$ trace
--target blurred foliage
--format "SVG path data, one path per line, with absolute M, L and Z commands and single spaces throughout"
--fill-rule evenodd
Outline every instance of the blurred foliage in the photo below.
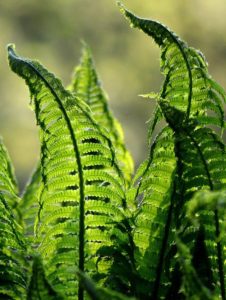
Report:
M 110 104 L 124 128 L 127 143 L 132 152 L 137 164 L 145 157 L 148 151 L 147 146 L 147 126 L 146 122 L 150 117 L 154 105 L 138 97 L 137 95 L 159 90 L 162 79 L 159 69 L 159 51 L 149 38 L 138 31 L 130 29 L 113 0 L 47 0 L 43 1 L 31 0 L 9 0 L 0 2 L 0 89 L 1 93 L 0 110 L 0 133 L 3 137 L 14 163 L 20 186 L 24 185 L 39 155 L 38 136 L 33 114 L 27 107 L 29 102 L 28 90 L 24 85 L 9 69 L 7 65 L 5 46 L 11 42 L 16 43 L 18 51 L 29 57 L 38 59 L 58 76 L 67 85 L 70 81 L 74 65 L 78 63 L 81 50 L 81 40 L 85 40 L 91 47 L 104 86 L 110 98 Z M 157 1 L 145 0 L 123 0 L 124 5 L 140 16 L 157 19 L 161 22 L 166 24 L 192 46 L 201 50 L 205 55 L 209 63 L 210 74 L 221 84 L 226 87 L 225 77 L 226 63 L 226 20 L 225 16 L 226 4 L 224 0 L 213 1 L 209 0 L 186 0 L 182 1 L 174 0 L 161 0 Z

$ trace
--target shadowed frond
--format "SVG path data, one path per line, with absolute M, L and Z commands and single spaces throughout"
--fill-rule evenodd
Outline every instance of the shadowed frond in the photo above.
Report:
M 215 191 L 225 189 L 226 179 L 226 163 L 225 148 L 220 138 L 210 129 L 206 127 L 201 127 L 198 121 L 190 119 L 188 125 L 184 121 L 184 114 L 161 101 L 161 106 L 167 121 L 174 131 L 176 143 L 175 150 L 180 168 L 178 179 L 178 191 L 180 202 L 177 206 L 177 228 L 182 227 L 182 239 L 189 247 L 193 256 L 194 264 L 202 282 L 207 280 L 206 284 L 225 299 L 225 269 L 224 265 L 225 257 L 225 247 L 219 239 L 221 234 L 220 225 L 223 221 L 218 209 L 212 210 L 203 210 L 200 216 L 202 221 L 200 226 L 196 227 L 185 223 L 184 217 L 185 213 L 183 207 L 184 203 L 189 203 L 195 191 L 204 190 Z M 209 271 L 208 279 L 204 279 Z M 200 256 L 203 260 L 200 264 Z M 203 273 L 203 267 L 206 268 Z M 206 252 L 206 257 L 203 253 Z
M 109 137 L 113 144 L 118 162 L 127 183 L 129 185 L 131 180 L 131 176 L 133 172 L 133 162 L 132 158 L 125 145 L 124 140 L 123 132 L 120 124 L 117 119 L 113 117 L 108 105 L 108 98 L 102 87 L 96 71 L 90 49 L 85 44 L 80 64 L 75 70 L 71 87 L 72 91 L 75 92 L 76 96 L 80 98 L 89 105 L 92 112 L 92 116 L 95 120 L 100 126 L 103 131 L 107 130 Z
M 65 293 L 68 299 L 74 299 L 77 294 L 79 299 L 83 299 L 83 289 L 78 284 L 75 273 L 77 268 L 87 271 L 91 277 L 93 272 L 107 273 L 111 262 L 107 261 L 99 265 L 96 271 L 97 252 L 101 247 L 111 245 L 111 232 L 116 224 L 124 218 L 123 212 L 126 207 L 125 197 L 123 187 L 124 180 L 115 159 L 111 141 L 100 129 L 99 125 L 94 121 L 86 104 L 64 89 L 60 81 L 45 69 L 38 62 L 18 57 L 11 46 L 9 46 L 9 62 L 13 71 L 24 78 L 30 90 L 37 122 L 40 127 L 41 151 L 42 155 L 41 160 L 42 185 L 40 192 L 38 220 L 36 231 L 40 244 L 38 249 L 42 256 L 47 278 L 56 291 Z
M 79 272 L 77 274 L 82 284 L 90 297 L 91 300 L 104 300 L 108 299 L 115 300 L 135 300 L 135 298 L 127 297 L 124 295 L 120 293 L 114 291 L 107 288 L 100 287 L 96 286 L 94 282 L 83 273 Z
M 209 211 L 210 213 L 217 211 L 221 222 L 219 222 L 219 231 L 220 235 L 217 237 L 213 237 L 213 241 L 217 242 L 221 242 L 222 247 L 224 255 L 222 259 L 224 263 L 224 275 L 225 273 L 225 261 L 226 235 L 225 231 L 226 227 L 226 194 L 225 189 L 224 190 L 215 192 L 211 191 L 201 191 L 197 192 L 194 196 L 186 205 L 186 216 L 189 221 L 197 228 L 201 227 L 203 231 L 208 233 L 210 229 L 210 225 L 203 217 L 203 213 L 205 214 Z M 178 258 L 180 262 L 183 276 L 182 289 L 188 300 L 189 299 L 219 299 L 219 290 L 209 289 L 203 284 L 203 277 L 195 270 L 194 261 L 194 257 L 192 257 L 191 252 L 188 247 L 181 242 L 182 241 L 177 240 L 178 250 L 179 248 L 179 254 Z M 209 241 L 207 246 L 212 248 L 212 243 Z M 225 299 L 225 292 L 224 292 L 221 299 Z M 202 251 L 201 255 L 205 254 Z M 205 274 L 206 276 L 209 274 Z
M 56 292 L 51 286 L 48 281 L 46 277 L 41 258 L 37 255 L 33 257 L 32 273 L 29 286 L 27 290 L 27 300 L 38 300 L 36 299 L 43 300 L 62 300 L 65 298 L 64 297 L 56 293 Z

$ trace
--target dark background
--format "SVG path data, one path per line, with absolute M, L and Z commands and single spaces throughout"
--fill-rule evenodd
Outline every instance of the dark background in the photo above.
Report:
M 95 59 L 96 65 L 104 86 L 110 98 L 110 104 L 115 114 L 122 124 L 125 132 L 126 142 L 134 157 L 137 164 L 145 158 L 147 153 L 147 121 L 151 116 L 153 107 L 152 103 L 139 97 L 137 95 L 159 90 L 163 79 L 159 70 L 159 50 L 152 40 L 137 30 L 131 29 L 113 0 L 7 0 L 0 2 L 0 26 L 1 30 L 0 41 L 0 132 L 12 158 L 21 188 L 23 187 L 34 167 L 39 155 L 38 131 L 34 119 L 34 115 L 28 107 L 29 101 L 29 95 L 28 90 L 23 81 L 10 71 L 7 62 L 6 47 L 7 43 L 15 43 L 17 51 L 20 55 L 38 59 L 50 70 L 63 80 L 65 85 L 69 84 L 74 66 L 78 63 L 81 50 L 81 40 L 85 40 L 90 45 Z M 209 63 L 209 70 L 215 79 L 226 88 L 226 2 L 222 0 L 126 0 L 122 1 L 128 9 L 143 17 L 156 19 L 166 24 L 192 46 L 201 50 L 205 55 Z

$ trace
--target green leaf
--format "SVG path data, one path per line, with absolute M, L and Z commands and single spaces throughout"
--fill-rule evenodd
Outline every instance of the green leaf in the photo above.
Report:
M 98 77 L 90 50 L 87 45 L 84 45 L 83 52 L 80 64 L 75 70 L 71 87 L 71 89 L 76 95 L 78 97 L 88 104 L 92 112 L 92 116 L 98 124 L 99 124 L 103 131 L 107 130 L 107 134 L 111 140 L 115 150 L 116 157 L 118 160 L 120 169 L 121 169 L 126 181 L 129 186 L 134 167 L 132 158 L 125 145 L 124 140 L 123 132 L 120 124 L 116 118 L 114 118 L 112 114 L 108 105 L 108 98 L 102 87 L 101 83 Z
M 40 127 L 41 151 L 42 155 L 41 162 L 42 183 L 40 191 L 38 219 L 36 230 L 40 244 L 38 249 L 41 254 L 46 272 L 47 279 L 56 291 L 60 293 L 64 292 L 68 299 L 74 299 L 77 294 L 79 300 L 83 299 L 83 289 L 78 284 L 75 273 L 77 268 L 83 271 L 87 271 L 91 277 L 95 273 L 99 272 L 105 277 L 112 262 L 108 260 L 98 264 L 98 271 L 95 266 L 98 258 L 97 251 L 103 247 L 112 245 L 111 234 L 115 227 L 124 217 L 124 212 L 126 208 L 125 195 L 123 188 L 124 180 L 116 161 L 112 144 L 109 138 L 100 130 L 100 126 L 94 121 L 86 104 L 64 89 L 60 81 L 37 62 L 17 56 L 11 45 L 8 49 L 10 66 L 15 73 L 24 78 L 30 90 L 37 122 Z

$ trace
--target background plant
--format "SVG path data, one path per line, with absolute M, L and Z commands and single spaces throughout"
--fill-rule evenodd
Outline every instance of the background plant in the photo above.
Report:
M 11 44 L 8 48 L 10 68 L 25 80 L 30 90 L 31 102 L 40 130 L 41 152 L 40 162 L 21 200 L 18 196 L 13 173 L 5 147 L 1 148 L 2 164 L 1 221 L 1 279 L 3 283 L 0 288 L 3 297 L 11 299 L 83 299 L 89 296 L 93 299 L 126 299 L 131 296 L 140 299 L 225 299 L 225 152 L 222 137 L 225 125 L 223 104 L 225 100 L 225 91 L 209 76 L 205 59 L 200 52 L 188 46 L 166 27 L 156 21 L 141 19 L 128 12 L 121 5 L 121 10 L 131 23 L 153 38 L 161 50 L 161 69 L 166 78 L 159 93 L 144 95 L 148 98 L 155 98 L 157 103 L 153 118 L 149 125 L 149 155 L 136 172 L 132 179 L 133 167 L 131 156 L 125 147 L 121 127 L 108 108 L 106 95 L 100 86 L 89 49 L 85 46 L 80 65 L 76 68 L 73 83 L 66 90 L 59 80 L 38 62 L 19 57 Z M 152 141 L 156 126 L 164 118 L 165 124 Z M 33 226 L 35 235 L 31 235 Z

